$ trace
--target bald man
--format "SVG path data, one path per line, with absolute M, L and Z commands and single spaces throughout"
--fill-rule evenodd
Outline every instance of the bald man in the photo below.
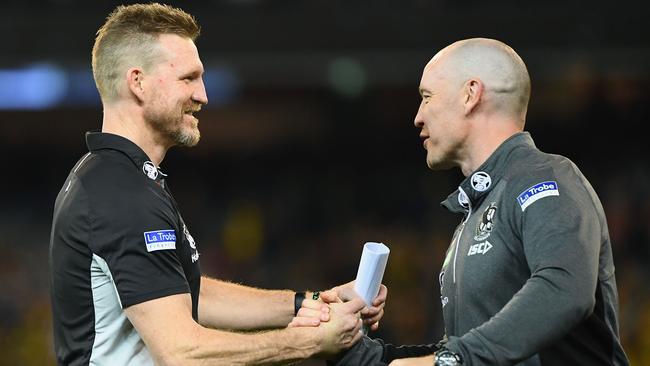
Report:
M 499 41 L 487 39 L 469 39 L 454 43 L 436 54 L 424 69 L 419 88 L 422 99 L 414 122 L 423 140 L 428 168 L 435 170 L 459 167 L 466 178 L 442 204 L 446 209 L 463 217 L 454 233 L 439 275 L 445 332 L 442 341 L 437 344 L 396 348 L 377 340 L 364 339 L 340 360 L 339 365 L 389 364 L 393 366 L 418 365 L 554 365 L 629 365 L 619 340 L 617 313 L 618 301 L 611 247 L 605 215 L 599 199 L 587 180 L 570 160 L 562 156 L 544 153 L 537 149 L 529 133 L 523 131 L 530 93 L 530 81 L 525 64 L 513 49 Z

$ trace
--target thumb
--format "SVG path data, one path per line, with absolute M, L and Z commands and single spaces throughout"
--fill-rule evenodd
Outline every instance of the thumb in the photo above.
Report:
M 366 305 L 362 298 L 358 297 L 356 297 L 341 305 L 342 310 L 346 312 L 347 313 L 356 313 L 362 310 Z
M 326 303 L 342 302 L 341 301 L 336 292 L 336 291 L 331 290 L 327 290 L 320 293 L 320 299 Z

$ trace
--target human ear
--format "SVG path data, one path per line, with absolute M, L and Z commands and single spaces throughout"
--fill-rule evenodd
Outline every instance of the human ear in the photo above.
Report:
M 483 82 L 479 79 L 470 79 L 465 83 L 464 88 L 464 98 L 463 102 L 466 115 L 472 113 L 477 107 L 481 101 L 483 93 L 485 89 Z
M 130 90 L 131 94 L 135 96 L 139 101 L 143 101 L 145 92 L 143 85 L 144 74 L 142 70 L 138 68 L 129 68 L 126 73 L 126 80 L 129 91 Z

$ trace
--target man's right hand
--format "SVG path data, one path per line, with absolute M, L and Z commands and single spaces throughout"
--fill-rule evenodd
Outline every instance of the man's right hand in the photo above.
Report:
M 360 340 L 362 336 L 361 329 L 362 324 L 360 312 L 366 305 L 361 298 L 356 298 L 344 303 L 330 303 L 330 320 L 327 322 L 321 322 L 317 328 L 311 328 L 318 333 L 318 337 L 320 337 L 320 348 L 319 357 L 324 358 L 331 358 L 343 350 L 347 349 Z
M 388 290 L 386 286 L 382 284 L 377 295 L 370 306 L 365 307 L 361 312 L 363 322 L 373 331 L 378 329 L 380 320 L 383 316 Z M 326 291 L 321 292 L 320 296 L 323 301 L 327 303 L 337 302 L 341 301 L 346 302 L 354 298 L 358 298 L 359 296 L 354 289 L 355 281 L 350 281 L 348 283 L 338 286 Z

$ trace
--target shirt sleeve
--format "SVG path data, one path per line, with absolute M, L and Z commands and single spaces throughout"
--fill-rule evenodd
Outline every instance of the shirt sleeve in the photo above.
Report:
M 95 202 L 91 213 L 93 230 L 89 245 L 93 253 L 105 261 L 119 296 L 123 308 L 146 301 L 179 293 L 190 293 L 190 288 L 176 250 L 181 238 L 175 218 L 171 216 L 164 198 L 155 196 L 144 199 L 137 197 L 129 199 L 128 195 L 110 200 Z
M 433 354 L 439 347 L 435 344 L 411 345 L 405 345 L 397 346 L 385 342 L 379 338 L 372 339 L 364 335 L 362 339 L 342 355 L 341 358 L 334 362 L 327 362 L 331 366 L 384 366 L 390 364 L 393 360 L 402 358 L 419 357 Z
M 514 187 L 511 196 L 513 217 L 511 223 L 514 235 L 520 238 L 531 275 L 522 287 L 504 307 L 487 322 L 459 337 L 450 337 L 446 348 L 463 356 L 464 365 L 511 365 L 530 357 L 566 334 L 576 325 L 593 312 L 598 271 L 598 264 L 602 231 L 597 207 L 580 174 L 564 174 L 561 178 L 554 170 L 548 169 L 533 175 Z M 542 182 L 556 182 L 558 192 L 537 193 L 528 204 L 522 204 L 521 193 Z

